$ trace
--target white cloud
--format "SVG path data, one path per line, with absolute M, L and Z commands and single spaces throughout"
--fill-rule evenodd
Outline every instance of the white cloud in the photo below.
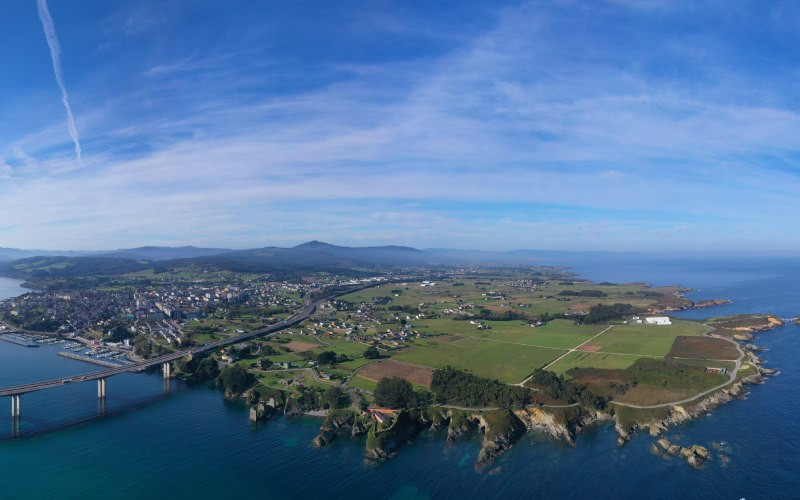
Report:
M 618 44 L 597 33 L 580 36 L 570 29 L 570 19 L 534 5 L 501 12 L 496 28 L 441 57 L 413 62 L 373 64 L 323 88 L 243 100 L 239 92 L 242 69 L 226 60 L 176 59 L 152 66 L 143 90 L 103 104 L 85 116 L 85 137 L 94 142 L 91 171 L 64 167 L 64 160 L 35 152 L 24 168 L 0 177 L 0 220 L 14 220 L 15 226 L 4 231 L 11 245 L 59 247 L 105 247 L 154 242 L 184 242 L 246 246 L 317 238 L 344 242 L 416 244 L 422 246 L 618 248 L 750 245 L 800 245 L 798 239 L 777 229 L 793 223 L 800 213 L 798 176 L 780 165 L 792 165 L 800 130 L 800 115 L 781 101 L 778 89 L 742 100 L 744 75 L 717 65 L 697 79 L 660 78 L 641 68 L 685 59 L 692 68 L 705 62 L 687 44 L 670 40 L 654 51 L 615 52 Z M 50 134 L 41 133 L 17 141 L 27 151 L 46 151 Z M 214 72 L 213 81 L 185 77 L 186 70 Z M 31 197 L 42 201 L 26 211 L 19 210 Z M 247 83 L 275 77 L 267 73 Z M 127 152 L 131 142 L 143 145 Z

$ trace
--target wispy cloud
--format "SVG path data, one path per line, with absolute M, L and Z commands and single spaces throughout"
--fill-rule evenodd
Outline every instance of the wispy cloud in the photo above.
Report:
M 48 7 L 46 0 L 38 0 L 37 4 L 39 16 L 47 43 L 49 47 L 56 82 L 61 92 L 62 102 L 65 108 L 67 117 L 67 127 L 71 138 L 73 142 L 77 161 L 82 165 L 82 151 L 79 134 L 76 126 L 67 91 L 63 78 L 60 54 L 60 47 L 53 20 Z
M 314 238 L 344 243 L 401 243 L 425 246 L 640 249 L 687 248 L 800 248 L 800 237 L 788 230 L 799 217 L 800 118 L 794 96 L 796 77 L 786 63 L 761 67 L 761 57 L 772 57 L 774 44 L 784 44 L 791 61 L 796 40 L 770 40 L 746 68 L 737 39 L 761 13 L 736 13 L 717 2 L 727 27 L 717 31 L 701 9 L 685 16 L 693 3 L 624 0 L 590 3 L 568 0 L 498 9 L 478 31 L 446 37 L 446 50 L 417 57 L 358 57 L 364 48 L 337 47 L 329 58 L 318 58 L 325 51 L 316 38 L 292 60 L 282 53 L 299 44 L 293 32 L 256 42 L 239 38 L 240 22 L 225 37 L 214 32 L 207 47 L 193 40 L 178 51 L 184 31 L 163 31 L 151 51 L 140 49 L 150 39 L 143 36 L 117 50 L 132 50 L 131 71 L 115 82 L 126 90 L 104 93 L 81 113 L 82 132 L 92 151 L 91 169 L 68 168 L 58 152 L 52 128 L 18 139 L 19 152 L 7 159 L 12 168 L 0 169 L 0 220 L 14 220 L 16 227 L 5 231 L 6 245 L 96 247 L 168 242 L 236 246 L 297 242 Z M 427 44 L 434 35 L 389 28 L 389 32 Z M 21 214 L 32 193 L 42 202 Z M 92 91 L 75 83 L 76 97 Z M 761 34 L 772 37 L 771 24 Z

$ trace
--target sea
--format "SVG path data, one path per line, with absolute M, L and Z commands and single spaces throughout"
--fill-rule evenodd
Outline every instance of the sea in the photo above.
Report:
M 364 438 L 342 437 L 322 450 L 311 446 L 321 421 L 310 417 L 276 419 L 262 424 L 250 424 L 244 403 L 226 401 L 219 390 L 209 385 L 188 385 L 175 379 L 165 384 L 159 373 L 127 374 L 108 379 L 106 403 L 98 403 L 94 384 L 75 384 L 22 397 L 22 419 L 18 426 L 12 423 L 7 401 L 0 406 L 0 498 L 149 498 L 263 498 L 267 499 L 362 498 L 390 499 L 469 498 L 638 498 L 787 499 L 800 497 L 800 327 L 790 324 L 759 335 L 757 343 L 768 349 L 762 354 L 768 367 L 780 369 L 780 374 L 748 389 L 746 398 L 720 406 L 708 416 L 667 431 L 667 438 L 682 445 L 700 444 L 709 448 L 715 457 L 698 471 L 679 459 L 664 459 L 648 451 L 655 438 L 643 433 L 619 448 L 612 425 L 599 425 L 578 436 L 574 447 L 531 433 L 489 466 L 477 471 L 474 465 L 481 445 L 478 437 L 446 447 L 444 433 L 425 433 L 391 459 L 380 463 L 364 460 Z M 733 300 L 728 306 L 678 313 L 688 318 L 744 313 L 768 312 L 787 318 L 800 315 L 800 259 L 751 257 L 735 259 L 706 258 L 600 259 L 567 262 L 578 275 L 598 281 L 678 284 L 692 288 L 691 299 L 722 298 Z M 26 348 L 0 341 L 0 386 L 87 372 L 97 368 L 53 355 L 57 347 Z M 0 285 L 7 295 L 18 293 L 10 282 Z

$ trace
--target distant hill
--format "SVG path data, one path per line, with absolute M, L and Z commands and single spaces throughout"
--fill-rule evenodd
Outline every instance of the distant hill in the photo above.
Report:
M 218 248 L 201 248 L 192 246 L 172 247 L 146 246 L 129 249 L 122 249 L 106 252 L 93 253 L 92 256 L 101 257 L 110 257 L 132 259 L 143 259 L 153 261 L 161 261 L 202 257 L 222 254 L 230 252 L 233 250 Z
M 432 267 L 452 264 L 456 261 L 447 257 L 408 247 L 396 246 L 362 247 L 343 247 L 316 241 L 312 241 L 291 248 L 271 247 L 236 251 L 232 250 L 189 247 L 145 247 L 79 256 L 34 256 L 0 263 L 0 275 L 28 280 L 92 276 L 109 276 L 150 269 L 166 271 L 179 267 L 192 265 L 209 267 L 237 272 L 274 273 L 285 276 L 296 272 L 321 271 L 356 274 L 374 271 L 379 268 L 416 267 Z
M 268 272 L 292 270 L 326 270 L 335 271 L 384 267 L 398 267 L 439 266 L 453 264 L 452 259 L 408 247 L 396 246 L 364 247 L 343 247 L 317 241 L 312 241 L 291 248 L 269 247 L 248 250 L 234 251 L 219 255 L 182 261 L 182 263 L 192 263 L 210 265 L 239 272 Z
M 75 256 L 82 255 L 82 252 L 70 251 L 35 250 L 28 250 L 13 248 L 0 247 L 0 261 L 16 260 L 29 257 L 40 256 Z
M 52 256 L 37 256 L 0 263 L 0 275 L 15 278 L 27 280 L 102 275 L 117 275 L 144 270 L 153 267 L 149 261 L 107 257 L 84 256 L 80 257 Z

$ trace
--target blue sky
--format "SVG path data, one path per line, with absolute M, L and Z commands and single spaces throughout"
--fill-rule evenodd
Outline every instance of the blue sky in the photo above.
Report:
M 76 128 L 73 139 L 36 0 L 10 0 L 0 7 L 0 246 L 70 249 L 104 249 L 152 244 L 242 247 L 290 245 L 313 239 L 353 245 L 382 244 L 485 249 L 800 251 L 800 51 L 800 3 L 789 1 L 672 1 L 644 0 L 496 2 L 446 1 L 213 1 L 189 0 L 47 1 L 60 48 L 62 79 Z

